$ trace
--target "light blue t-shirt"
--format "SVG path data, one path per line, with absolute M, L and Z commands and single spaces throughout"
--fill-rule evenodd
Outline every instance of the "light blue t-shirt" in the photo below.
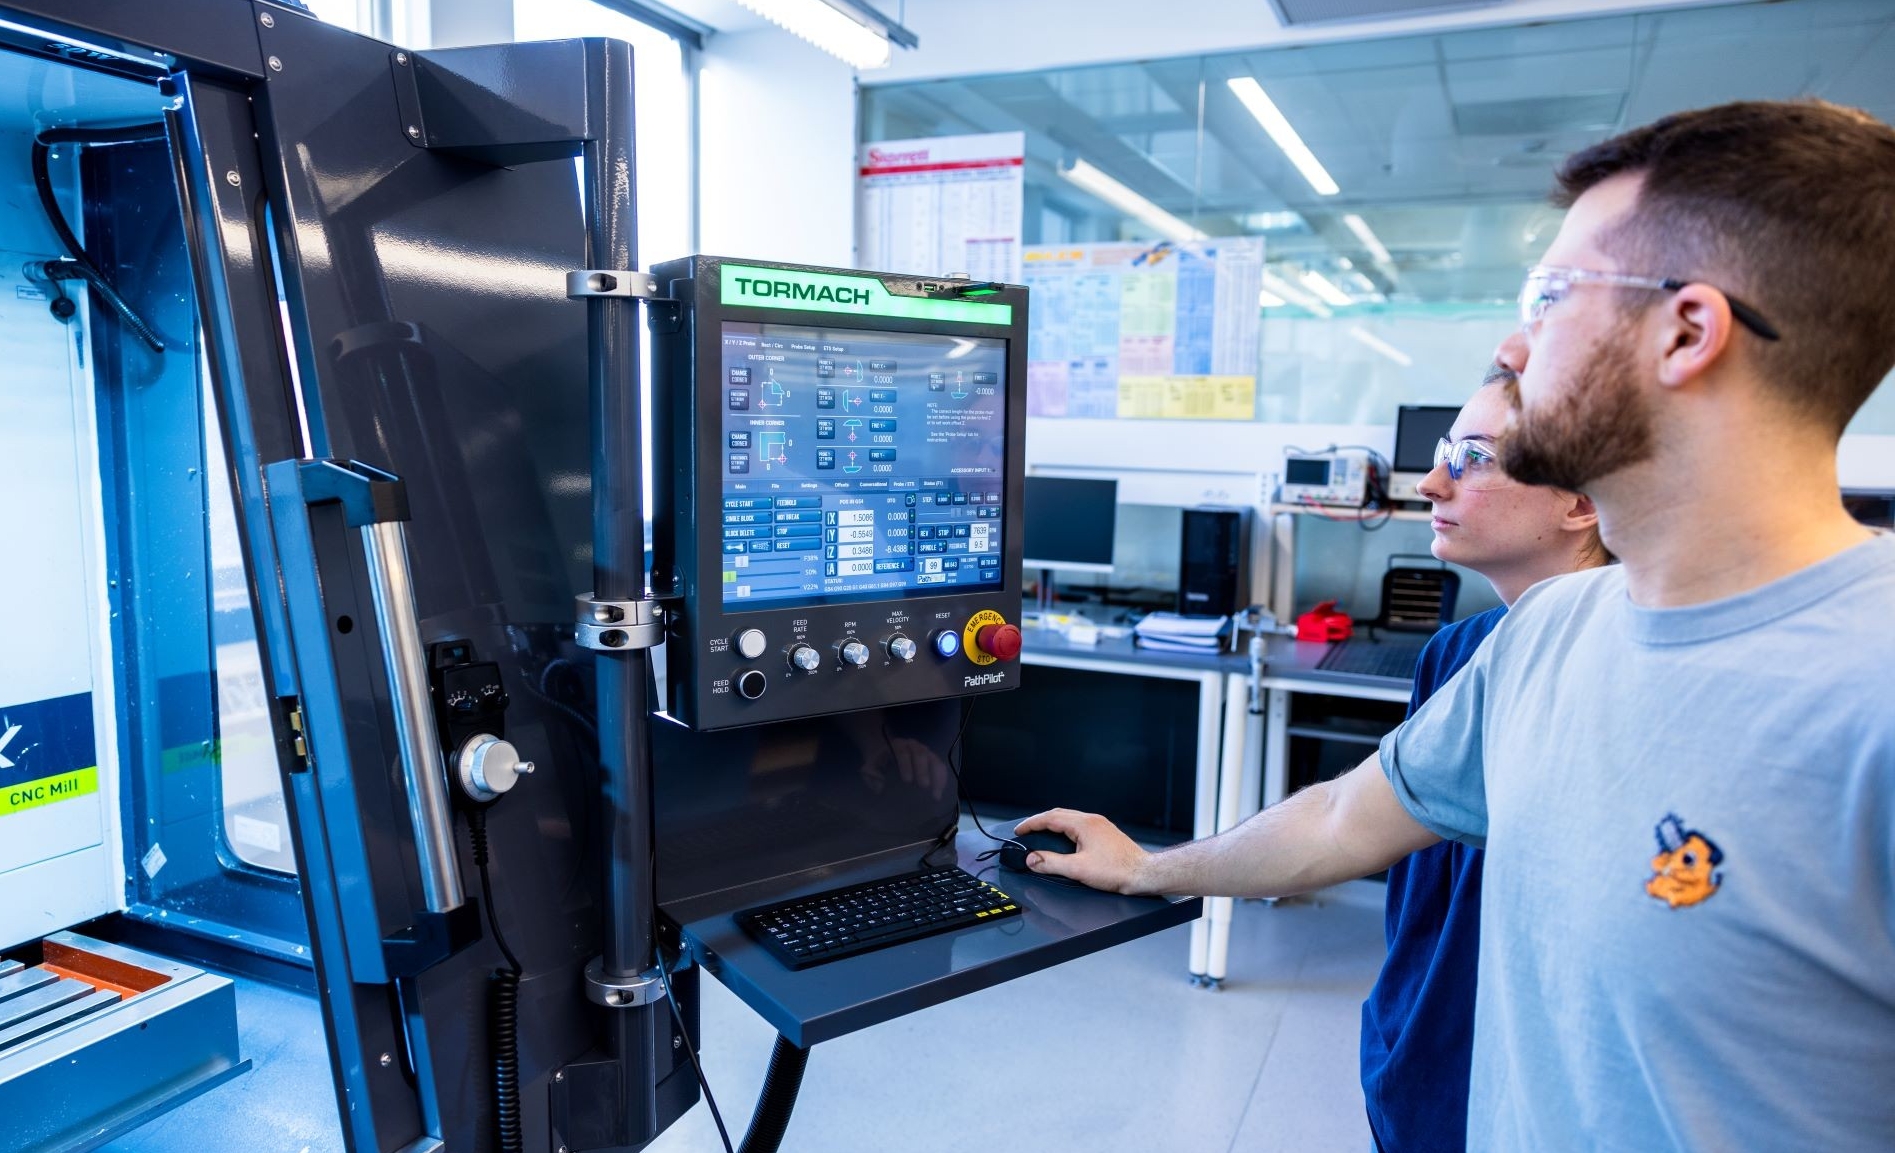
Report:
M 1658 611 L 1631 604 L 1620 567 L 1545 581 L 1525 594 L 1470 664 L 1381 746 L 1381 761 L 1398 797 L 1415 818 L 1437 834 L 1487 849 L 1468 1142 L 1470 1151 L 1659 1153 L 1666 1150 L 1895 1150 L 1895 538 L 1884 535 L 1764 587 L 1715 603 Z

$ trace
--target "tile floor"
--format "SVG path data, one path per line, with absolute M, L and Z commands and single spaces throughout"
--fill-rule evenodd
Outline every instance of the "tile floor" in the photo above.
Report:
M 1383 958 L 1381 887 L 1360 882 L 1305 902 L 1237 907 L 1227 984 L 1218 992 L 1191 988 L 1184 977 L 1189 927 L 1181 927 L 819 1046 L 814 1052 L 782 1153 L 931 1153 L 973 1149 L 1053 1153 L 1360 1153 L 1369 1145 L 1355 1073 L 1359 1005 Z M 238 992 L 244 1051 L 256 1064 L 252 1071 L 103 1148 L 106 1153 L 342 1153 L 317 1007 L 308 998 L 243 981 Z M 735 1142 L 741 1141 L 773 1041 L 772 1030 L 714 981 L 704 982 L 704 1065 Z M 700 1104 L 649 1147 L 650 1153 L 722 1153 L 708 1110 Z

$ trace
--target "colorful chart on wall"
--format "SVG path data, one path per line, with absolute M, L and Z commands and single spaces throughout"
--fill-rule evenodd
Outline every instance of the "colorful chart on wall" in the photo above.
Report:
M 1030 290 L 1029 415 L 1053 417 L 1236 420 L 1255 419 L 1263 242 L 1260 238 L 1228 238 L 1183 245 L 1112 243 L 1028 248 L 1023 254 L 1024 280 Z
M 878 142 L 862 145 L 859 164 L 858 260 L 863 268 L 879 271 L 941 276 L 963 273 L 978 281 L 1020 282 L 1025 133 L 1014 132 Z

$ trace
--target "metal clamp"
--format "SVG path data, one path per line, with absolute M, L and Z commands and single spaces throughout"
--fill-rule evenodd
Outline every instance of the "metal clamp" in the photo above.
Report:
M 574 298 L 611 297 L 651 300 L 663 299 L 658 280 L 645 272 L 618 270 L 581 270 L 566 273 L 567 297 Z
M 577 618 L 575 639 L 582 646 L 596 651 L 609 652 L 653 648 L 664 640 L 664 616 L 662 607 L 655 600 L 610 601 L 596 600 L 589 593 L 576 598 Z
M 652 969 L 635 977 L 618 978 L 605 976 L 602 958 L 594 958 L 585 968 L 586 995 L 593 1003 L 609 1008 L 631 1008 L 653 1003 L 665 998 L 665 988 L 657 969 Z

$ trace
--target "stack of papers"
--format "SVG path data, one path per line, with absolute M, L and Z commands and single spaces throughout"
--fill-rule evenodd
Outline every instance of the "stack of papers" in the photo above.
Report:
M 1141 648 L 1155 651 L 1212 654 L 1221 650 L 1231 622 L 1228 616 L 1208 617 L 1183 616 L 1170 612 L 1156 612 L 1143 617 L 1134 628 L 1135 644 Z

